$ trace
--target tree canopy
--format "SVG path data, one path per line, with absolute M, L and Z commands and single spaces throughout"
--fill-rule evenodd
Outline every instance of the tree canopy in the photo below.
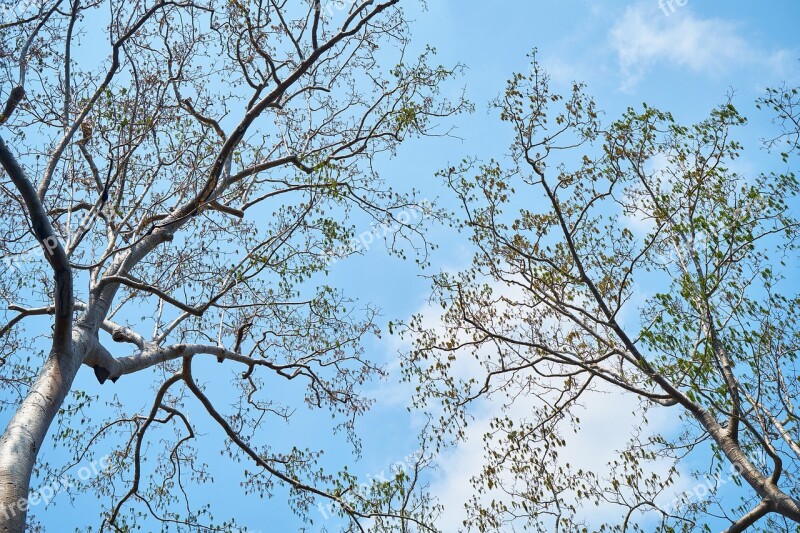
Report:
M 441 173 L 462 204 L 463 227 L 477 249 L 470 269 L 435 275 L 433 300 L 445 309 L 441 324 L 431 328 L 429 317 L 417 316 L 405 328 L 415 343 L 404 364 L 407 379 L 420 383 L 417 403 L 444 413 L 430 436 L 444 444 L 465 437 L 473 403 L 489 398 L 499 407 L 485 438 L 485 464 L 476 478 L 466 524 L 479 530 L 575 531 L 598 527 L 603 531 L 710 531 L 709 519 L 728 520 L 730 531 L 741 531 L 756 523 L 766 531 L 795 531 L 800 517 L 797 484 L 800 466 L 797 357 L 800 346 L 797 284 L 785 278 L 796 258 L 799 225 L 789 205 L 799 192 L 792 157 L 797 148 L 797 89 L 772 89 L 758 104 L 774 113 L 780 132 L 769 144 L 778 163 L 790 162 L 786 171 L 745 175 L 735 170 L 742 148 L 735 133 L 748 123 L 728 100 L 697 124 L 681 125 L 669 113 L 646 106 L 631 108 L 608 126 L 580 83 L 564 96 L 551 91 L 548 76 L 534 56 L 530 73 L 514 75 L 493 107 L 514 134 L 509 157 L 485 162 L 470 159 Z M 559 456 L 573 431 L 582 431 L 576 408 L 593 392 L 636 395 L 641 401 L 640 426 L 605 475 L 571 466 Z M 681 474 L 700 456 L 696 477 L 709 476 L 708 497 L 684 501 L 674 488 Z M 648 414 L 666 409 L 681 420 L 679 432 L 648 432 Z M 601 527 L 587 522 L 587 513 L 600 504 L 611 505 L 618 519 Z M 721 490 L 732 479 L 747 488 L 739 494 Z M 671 466 L 663 473 L 652 468 L 653 462 L 667 460 Z M 544 208 L 530 199 L 545 197 Z
M 387 177 L 388 163 L 408 140 L 424 139 L 426 149 L 458 125 L 454 117 L 474 109 L 461 90 L 464 65 L 439 66 L 435 49 L 411 43 L 411 20 L 402 7 L 425 6 L 425 0 L 43 0 L 0 10 L 0 532 L 40 531 L 39 512 L 59 492 L 93 495 L 84 526 L 89 531 L 249 531 L 230 501 L 210 497 L 220 468 L 237 479 L 237 498 L 265 498 L 285 505 L 306 531 L 439 531 L 447 495 L 431 489 L 440 455 L 474 438 L 476 412 L 489 412 L 481 462 L 471 482 L 463 529 L 480 531 L 798 531 L 800 522 L 798 182 L 794 169 L 800 151 L 800 93 L 791 83 L 766 89 L 756 105 L 773 132 L 757 146 L 744 143 L 740 133 L 752 126 L 733 92 L 699 121 L 684 121 L 647 103 L 608 118 L 579 81 L 557 90 L 534 52 L 528 72 L 514 74 L 490 106 L 494 120 L 510 135 L 509 150 L 452 164 L 436 153 L 441 166 L 432 203 L 400 176 Z M 400 339 L 383 338 L 381 311 L 371 302 L 358 301 L 331 274 L 334 265 L 384 241 L 389 254 L 409 260 L 411 276 L 432 265 L 429 254 L 441 243 L 468 250 L 468 265 L 433 274 L 429 306 L 420 315 L 387 324 Z M 357 474 L 364 429 L 356 424 L 380 400 L 393 401 L 394 386 L 409 386 L 413 405 L 403 405 L 422 427 L 418 448 L 401 467 L 366 479 Z M 601 397 L 635 400 L 636 426 L 603 472 L 569 462 L 568 442 L 584 430 L 583 406 Z M 368 352 L 369 342 L 401 351 L 396 368 Z M 742 164 L 747 151 L 762 150 L 767 164 L 755 171 Z M 454 242 L 436 242 L 437 230 L 455 225 Z M 478 140 L 492 146 L 496 129 L 487 127 Z M 368 389 L 376 383 L 390 387 L 385 399 Z M 598 415 L 602 426 L 619 414 L 613 408 Z M 668 430 L 650 423 L 654 417 L 671 417 Z
M 286 489 L 290 506 L 309 521 L 316 516 L 316 505 L 331 504 L 354 527 L 407 527 L 431 511 L 427 502 L 407 494 L 408 475 L 386 480 L 363 493 L 347 470 L 328 472 L 317 463 L 327 441 L 281 449 L 272 443 L 266 427 L 303 409 L 334 415 L 328 431 L 343 431 L 358 451 L 353 421 L 370 406 L 361 386 L 383 370 L 363 354 L 362 338 L 378 333 L 373 309 L 356 305 L 323 278 L 330 261 L 353 253 L 353 212 L 392 229 L 388 246 L 401 254 L 404 242 L 424 256 L 428 244 L 417 220 L 399 215 L 412 208 L 427 209 L 428 219 L 437 217 L 413 192 L 386 185 L 374 163 L 409 136 L 442 135 L 437 121 L 466 109 L 465 101 L 440 98 L 438 85 L 458 70 L 432 64 L 432 51 L 407 58 L 408 30 L 399 0 L 353 2 L 330 9 L 319 0 L 300 2 L 54 0 L 4 22 L 0 36 L 0 85 L 5 104 L 0 129 L 2 176 L 0 247 L 6 266 L 0 276 L 5 324 L 0 331 L 2 406 L 14 413 L 0 440 L 0 531 L 23 531 L 32 471 L 48 472 L 48 463 L 35 463 L 47 434 L 77 462 L 110 456 L 107 472 L 79 489 L 97 491 L 101 503 L 89 525 L 116 532 L 151 526 L 234 529 L 233 510 L 221 520 L 213 517 L 207 502 L 190 501 L 184 485 L 212 482 L 205 465 L 210 447 L 198 445 L 197 426 L 185 413 L 189 403 L 198 406 L 223 436 L 214 447 L 242 470 L 242 491 L 268 496 Z M 82 364 L 109 388 L 141 374 L 147 404 L 121 404 L 114 396 L 71 389 Z M 273 393 L 290 387 L 301 393 L 294 402 Z M 236 373 L 222 372 L 206 362 L 215 359 Z

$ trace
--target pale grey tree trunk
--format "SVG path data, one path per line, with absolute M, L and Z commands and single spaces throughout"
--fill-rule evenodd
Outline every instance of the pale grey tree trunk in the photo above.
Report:
M 42 203 L 34 187 L 4 141 L 0 137 L 0 163 L 18 190 L 24 202 L 35 236 L 42 247 L 46 259 L 52 268 L 54 279 L 53 333 L 50 353 L 33 385 L 20 405 L 0 438 L 0 532 L 22 533 L 25 529 L 30 479 L 36 458 L 49 428 L 65 398 L 82 363 L 90 340 L 97 339 L 96 332 L 92 335 L 85 329 L 73 330 L 74 297 L 72 273 L 68 257 L 55 233 Z
M 81 364 L 80 359 L 69 353 L 53 353 L 49 356 L 33 386 L 11 420 L 0 440 L 0 532 L 20 533 L 24 531 L 28 505 L 28 497 L 31 475 L 36 458 L 50 426 L 66 396 Z

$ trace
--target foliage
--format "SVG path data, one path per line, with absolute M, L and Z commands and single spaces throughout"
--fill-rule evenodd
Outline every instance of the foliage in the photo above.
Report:
M 417 404 L 443 413 L 430 437 L 443 446 L 466 437 L 474 405 L 485 401 L 498 408 L 485 439 L 485 458 L 465 524 L 481 531 L 528 529 L 535 531 L 692 531 L 708 529 L 717 515 L 730 520 L 730 531 L 739 531 L 761 519 L 765 531 L 793 531 L 800 518 L 797 483 L 800 472 L 800 424 L 795 405 L 800 380 L 795 365 L 800 343 L 797 284 L 783 277 L 796 266 L 798 223 L 789 209 L 800 188 L 793 171 L 742 175 L 734 169 L 743 149 L 735 133 L 747 123 L 730 101 L 713 110 L 704 121 L 682 126 L 670 114 L 644 105 L 604 127 L 594 103 L 578 83 L 566 97 L 550 91 L 549 79 L 534 57 L 531 73 L 515 75 L 493 106 L 515 134 L 509 159 L 501 161 L 468 160 L 441 173 L 462 204 L 465 228 L 478 251 L 469 270 L 435 276 L 433 300 L 444 308 L 441 326 L 429 327 L 431 317 L 416 316 L 405 328 L 416 341 L 404 364 L 406 379 L 418 383 Z M 636 395 L 641 401 L 641 423 L 604 476 L 564 462 L 562 452 L 573 432 L 580 431 L 579 406 L 607 393 Z M 790 154 L 797 148 L 794 111 L 797 91 L 771 91 L 764 102 L 778 111 Z M 708 497 L 673 503 L 679 472 L 689 471 L 699 480 L 715 478 Z M 658 434 L 646 422 L 654 410 L 666 410 L 682 423 L 677 433 Z M 619 520 L 603 525 L 591 517 L 595 504 L 618 509 Z M 735 480 L 747 489 L 733 494 L 721 490 L 733 465 L 742 474 Z
M 354 237 L 353 215 L 395 228 L 386 245 L 399 255 L 408 244 L 424 257 L 429 247 L 420 224 L 398 216 L 421 203 L 414 191 L 395 192 L 377 171 L 379 161 L 410 136 L 436 136 L 439 120 L 469 109 L 466 101 L 440 98 L 439 87 L 460 69 L 429 65 L 434 52 L 429 49 L 417 59 L 407 59 L 408 29 L 398 0 L 351 2 L 346 9 L 325 10 L 319 0 L 293 2 L 66 0 L 46 3 L 34 14 L 4 23 L 0 37 L 0 86 L 7 104 L 0 122 L 2 174 L 0 204 L 0 250 L 7 264 L 0 277 L 6 325 L 0 332 L 0 379 L 2 408 L 15 414 L 0 444 L 0 505 L 27 495 L 33 463 L 52 421 L 52 443 L 75 459 L 66 465 L 40 460 L 36 470 L 45 480 L 108 452 L 112 458 L 110 471 L 79 488 L 99 494 L 99 530 L 237 528 L 235 522 L 212 515 L 212 506 L 191 501 L 192 486 L 213 483 L 207 463 L 209 440 L 199 428 L 215 425 L 219 452 L 242 470 L 242 491 L 266 497 L 288 494 L 289 505 L 307 522 L 317 517 L 316 505 L 335 503 L 354 529 L 375 516 L 383 527 L 426 528 L 436 505 L 403 492 L 415 479 L 399 478 L 375 489 L 366 502 L 343 497 L 357 480 L 348 474 L 331 474 L 320 464 L 326 439 L 285 448 L 272 442 L 274 424 L 304 412 L 318 415 L 321 434 L 343 431 L 359 453 L 354 421 L 371 406 L 362 386 L 383 371 L 363 354 L 362 340 L 378 334 L 373 308 L 354 302 L 324 280 L 330 264 Z M 105 384 L 100 395 L 69 388 L 82 362 Z M 113 381 L 137 383 L 138 399 L 114 395 Z M 186 415 L 189 407 L 204 414 L 200 423 Z M 31 440 L 24 453 L 13 443 Z M 434 208 L 425 223 L 440 215 Z

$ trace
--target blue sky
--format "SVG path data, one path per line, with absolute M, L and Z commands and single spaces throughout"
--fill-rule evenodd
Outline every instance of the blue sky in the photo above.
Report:
M 501 158 L 507 151 L 509 134 L 486 103 L 499 94 L 513 71 L 525 71 L 529 65 L 527 55 L 534 47 L 557 88 L 568 89 L 574 80 L 584 82 L 610 122 L 628 107 L 647 104 L 672 112 L 680 123 L 700 121 L 732 92 L 734 104 L 750 119 L 750 126 L 739 131 L 747 148 L 740 163 L 744 172 L 774 168 L 775 160 L 761 151 L 759 141 L 769 130 L 769 117 L 755 111 L 755 101 L 767 86 L 800 80 L 800 45 L 794 36 L 800 17 L 800 3 L 778 2 L 765 9 L 744 1 L 717 3 L 692 1 L 664 12 L 656 0 L 640 2 L 537 1 L 533 2 L 430 2 L 429 11 L 416 17 L 414 29 L 417 45 L 433 44 L 442 64 L 463 63 L 469 67 L 460 83 L 453 84 L 453 95 L 463 84 L 477 108 L 472 116 L 458 118 L 458 134 L 463 140 L 422 141 L 408 144 L 389 165 L 392 180 L 420 187 L 428 197 L 452 201 L 432 174 L 467 155 Z M 372 253 L 351 263 L 357 279 L 342 280 L 349 290 L 377 303 L 388 318 L 404 318 L 417 311 L 437 313 L 425 305 L 429 284 L 417 273 L 392 260 L 375 257 Z M 637 404 L 629 397 L 599 397 L 594 403 L 584 431 L 569 452 L 577 460 L 592 458 L 588 465 L 601 467 L 626 440 Z M 482 453 L 479 437 L 489 414 L 478 412 L 472 440 L 440 457 L 441 468 L 431 487 L 448 507 L 440 527 L 454 532 L 461 521 L 460 505 L 472 494 L 468 482 Z M 364 425 L 383 454 L 387 434 L 401 446 L 400 454 L 414 446 L 409 418 L 401 413 L 402 397 L 390 384 L 396 402 L 377 406 Z M 431 232 L 441 246 L 432 259 L 434 270 L 463 268 L 472 256 L 462 237 L 446 227 Z M 653 429 L 670 430 L 672 414 L 656 412 L 651 420 Z M 377 353 L 387 353 L 385 341 L 374 346 Z M 687 479 L 680 488 L 693 488 L 697 483 Z
M 463 77 L 445 87 L 445 94 L 457 95 L 464 88 L 477 109 L 474 114 L 457 118 L 457 139 L 428 139 L 406 143 L 395 158 L 382 162 L 385 178 L 397 189 L 419 188 L 423 196 L 455 207 L 434 172 L 468 156 L 502 158 L 508 147 L 508 132 L 486 103 L 502 91 L 512 72 L 527 70 L 527 53 L 536 48 L 557 89 L 569 88 L 574 80 L 584 82 L 610 122 L 629 106 L 649 105 L 671 111 L 679 122 L 698 122 L 733 90 L 735 104 L 751 121 L 751 127 L 741 132 L 746 148 L 742 164 L 745 169 L 759 169 L 767 157 L 758 147 L 758 139 L 768 133 L 768 118 L 755 112 L 754 102 L 766 86 L 800 81 L 800 44 L 795 37 L 800 17 L 800 3 L 788 0 L 760 3 L 741 0 L 722 3 L 696 0 L 659 6 L 658 0 L 593 2 L 576 0 L 475 2 L 467 0 L 429 0 L 428 11 L 410 10 L 415 49 L 420 50 L 428 43 L 438 50 L 437 60 L 446 66 L 461 62 L 468 67 Z M 389 257 L 379 245 L 359 256 L 336 264 L 328 280 L 363 302 L 371 302 L 382 310 L 383 338 L 368 340 L 368 352 L 394 369 L 402 342 L 389 336 L 384 325 L 390 320 L 404 319 L 425 307 L 430 285 L 412 263 Z M 420 419 L 407 412 L 408 389 L 393 382 L 398 377 L 395 372 L 386 383 L 369 385 L 379 404 L 359 423 L 364 439 L 364 458 L 350 469 L 375 478 L 416 449 Z M 239 494 L 237 473 L 242 466 L 229 464 L 214 451 L 204 458 L 214 468 L 216 483 L 197 492 L 198 498 L 215 497 L 215 516 L 236 516 L 238 521 L 258 531 L 273 532 L 300 530 L 280 494 L 271 501 L 253 500 Z M 432 480 L 433 489 L 448 507 L 441 528 L 453 532 L 459 521 L 459 501 L 470 495 L 467 481 L 481 450 L 475 439 L 439 457 L 442 467 Z M 591 425 L 570 453 L 601 463 L 609 457 L 598 449 L 611 451 L 634 419 L 626 415 L 636 407 L 631 399 L 611 397 L 593 407 L 601 422 Z M 471 257 L 464 236 L 447 227 L 432 227 L 428 236 L 441 247 L 431 256 L 432 270 L 463 268 Z M 78 499 L 72 509 L 68 500 L 59 498 L 54 509 L 36 514 L 49 531 L 66 531 L 83 525 L 82 514 L 96 508 L 96 502 Z M 288 427 L 276 427 L 275 445 L 292 443 L 298 437 L 312 443 L 316 426 L 313 418 L 298 418 Z M 337 444 L 328 451 L 328 461 L 342 465 L 353 462 L 345 447 Z M 76 385 L 92 393 L 102 392 L 89 369 L 83 370 Z M 133 379 L 118 389 L 122 397 L 136 398 L 137 382 Z M 653 425 L 668 428 L 668 417 L 655 417 Z M 474 434 L 479 437 L 483 413 L 479 413 Z M 219 434 L 210 426 L 206 442 Z M 613 422 L 601 417 L 614 410 Z M 542 198 L 530 197 L 533 204 Z

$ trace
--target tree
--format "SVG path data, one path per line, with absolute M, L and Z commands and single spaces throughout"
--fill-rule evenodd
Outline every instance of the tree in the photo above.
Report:
M 227 437 L 219 448 L 230 460 L 251 464 L 243 473 L 243 490 L 267 496 L 286 489 L 293 509 L 310 520 L 310 507 L 330 502 L 359 531 L 364 517 L 377 517 L 373 527 L 412 529 L 435 510 L 428 501 L 405 489 L 417 482 L 412 471 L 359 492 L 348 470 L 330 475 L 319 466 L 319 450 L 274 448 L 264 428 L 272 419 L 289 419 L 302 405 L 284 404 L 286 385 L 302 387 L 308 411 L 329 410 L 357 448 L 354 420 L 370 406 L 359 387 L 382 371 L 363 354 L 360 339 L 378 333 L 372 308 L 361 309 L 323 279 L 331 259 L 359 252 L 348 245 L 354 237 L 353 212 L 392 230 L 388 246 L 399 254 L 405 241 L 423 254 L 428 245 L 414 220 L 399 215 L 421 205 L 414 192 L 398 193 L 384 183 L 373 165 L 410 135 L 439 135 L 435 121 L 463 110 L 466 104 L 438 98 L 438 86 L 456 71 L 429 65 L 432 50 L 409 62 L 405 55 L 409 32 L 398 0 L 342 2 L 268 0 L 252 2 L 204 0 L 53 0 L 3 21 L 0 45 L 3 107 L 0 129 L 2 176 L 2 297 L 5 304 L 0 373 L 4 409 L 13 413 L 0 441 L 0 531 L 23 532 L 33 467 L 44 474 L 57 472 L 46 462 L 35 462 L 48 434 L 79 463 L 109 452 L 109 470 L 90 484 L 106 501 L 96 514 L 102 530 L 128 530 L 157 519 L 169 527 L 234 529 L 235 522 L 213 522 L 208 506 L 186 502 L 185 484 L 209 482 L 195 423 L 184 411 L 192 403 Z M 111 383 L 139 375 L 152 390 L 147 406 L 116 404 Z M 71 388 L 81 366 L 90 367 L 103 387 L 101 396 Z M 206 362 L 213 359 L 237 370 L 233 378 Z
M 770 145 L 789 145 L 775 161 L 777 171 L 747 177 L 732 170 L 743 149 L 735 135 L 747 122 L 728 100 L 697 125 L 681 125 L 668 113 L 649 107 L 630 109 L 606 128 L 594 103 L 578 83 L 565 98 L 550 89 L 548 77 L 534 57 L 531 73 L 515 75 L 493 106 L 514 133 L 509 160 L 482 162 L 470 159 L 441 173 L 459 200 L 476 253 L 469 270 L 435 275 L 433 301 L 444 308 L 441 325 L 433 327 L 419 315 L 406 325 L 416 344 L 404 361 L 406 378 L 419 383 L 418 404 L 441 410 L 442 417 L 433 434 L 441 445 L 465 436 L 472 405 L 482 400 L 500 406 L 485 437 L 485 464 L 473 481 L 476 491 L 465 523 L 483 531 L 524 527 L 539 531 L 599 530 L 604 531 L 708 531 L 725 521 L 731 533 L 759 524 L 767 531 L 796 531 L 800 520 L 800 420 L 797 413 L 800 300 L 795 282 L 783 278 L 795 269 L 799 226 L 789 207 L 798 190 L 797 178 L 784 164 L 797 147 L 797 90 L 772 89 L 759 105 L 774 109 L 781 132 Z M 635 394 L 641 401 L 641 423 L 604 476 L 563 463 L 558 454 L 581 424 L 576 407 L 593 393 Z M 671 489 L 682 470 L 691 472 L 706 484 L 707 497 L 694 498 Z M 651 432 L 646 417 L 654 410 L 668 410 L 681 424 L 675 432 Z M 586 513 L 601 503 L 619 509 L 619 521 L 607 524 L 586 523 Z M 669 462 L 665 473 L 648 466 L 654 460 Z

